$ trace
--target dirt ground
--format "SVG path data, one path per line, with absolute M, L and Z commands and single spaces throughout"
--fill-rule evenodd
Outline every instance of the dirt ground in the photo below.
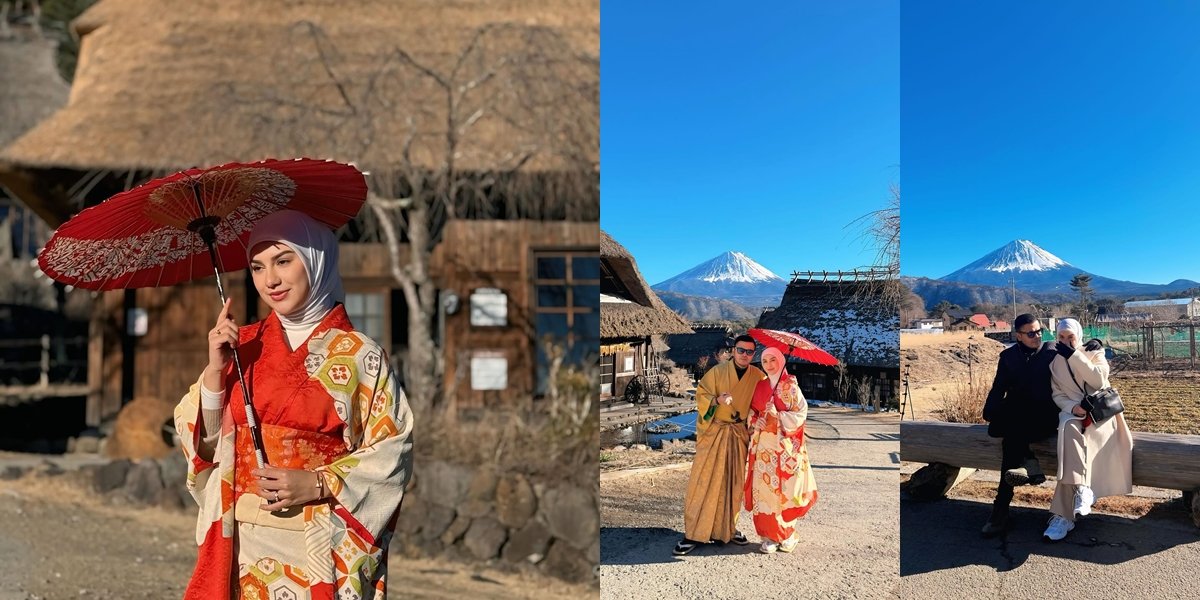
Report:
M 606 480 L 601 476 L 601 598 L 860 598 L 897 598 L 900 541 L 898 533 L 898 421 L 894 415 L 879 415 L 838 408 L 811 408 L 806 429 L 809 451 L 820 496 L 815 506 L 800 522 L 801 544 L 794 553 L 765 555 L 757 552 L 760 540 L 749 517 L 743 512 L 738 526 L 754 544 L 746 546 L 706 544 L 684 557 L 673 557 L 670 550 L 683 534 L 682 506 L 689 474 L 688 468 L 652 469 Z
M 58 599 L 62 598 L 173 599 L 181 597 L 194 565 L 196 552 L 194 541 L 195 514 L 101 503 L 70 473 L 53 477 L 28 475 L 17 480 L 0 480 L 0 600 Z M 441 560 L 409 560 L 394 554 L 390 557 L 388 592 L 395 598 L 564 598 L 597 597 L 596 587 L 569 585 L 554 579 Z
M 675 445 L 670 445 L 667 450 L 653 450 L 629 449 L 622 451 L 603 450 L 600 454 L 600 469 L 602 473 L 638 468 L 652 467 L 691 461 L 695 453 L 695 441 L 682 441 Z
M 913 415 L 919 420 L 943 420 L 941 413 L 945 396 L 972 379 L 975 386 L 991 387 L 999 354 L 1005 345 L 975 333 L 976 339 L 969 341 L 967 331 L 937 335 L 901 334 L 901 373 L 909 367 L 911 407 L 906 407 L 906 418 Z M 1135 366 L 1122 369 L 1112 376 L 1110 383 L 1120 392 L 1126 407 L 1125 417 L 1131 429 L 1137 431 L 1184 434 L 1200 434 L 1200 372 L 1152 370 L 1139 369 Z M 973 344 L 970 369 L 967 364 L 967 344 Z

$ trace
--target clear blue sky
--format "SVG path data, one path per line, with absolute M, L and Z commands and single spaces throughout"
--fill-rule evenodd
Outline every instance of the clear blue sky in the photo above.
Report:
M 1180 2 L 968 2 L 929 0 L 905 3 L 901 21 L 902 160 L 904 167 L 902 210 L 902 273 L 940 278 L 1012 240 L 1027 238 L 1073 265 L 1104 276 L 1149 283 L 1165 283 L 1178 278 L 1200 280 L 1200 260 L 1195 260 L 1200 188 L 1200 4 Z
M 631 2 L 603 2 L 601 9 L 601 226 L 634 255 L 647 281 L 657 283 L 728 250 L 740 250 L 786 279 L 793 270 L 853 268 L 872 264 L 876 250 L 850 222 L 887 204 L 890 185 L 900 180 L 899 88 L 899 9 L 896 1 L 774 3 L 768 8 L 752 2 Z

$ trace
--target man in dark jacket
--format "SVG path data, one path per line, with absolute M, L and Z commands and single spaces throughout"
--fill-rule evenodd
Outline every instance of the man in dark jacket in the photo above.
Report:
M 994 381 L 985 403 L 982 417 L 989 422 L 988 435 L 1002 438 L 1001 478 L 991 516 L 981 532 L 987 538 L 1006 530 L 1008 523 L 1008 514 L 1014 486 L 1027 484 L 1038 485 L 1046 480 L 1030 447 L 1031 443 L 1056 435 L 1059 409 L 1052 399 L 1050 365 L 1057 353 L 1052 342 L 1041 343 L 1042 326 L 1033 314 L 1021 314 L 1014 321 L 1017 343 L 1001 352 Z

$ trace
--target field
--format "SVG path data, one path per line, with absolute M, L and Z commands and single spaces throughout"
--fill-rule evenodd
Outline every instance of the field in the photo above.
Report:
M 910 391 L 916 418 L 924 420 L 945 420 L 944 405 L 947 398 L 956 399 L 968 380 L 973 380 L 972 388 L 982 386 L 985 393 L 994 377 L 997 357 L 1002 345 L 992 340 L 968 339 L 967 334 L 945 334 L 941 335 L 901 335 L 902 375 L 906 364 L 911 366 Z M 1132 366 L 1119 370 L 1110 383 L 1119 391 L 1126 406 L 1125 417 L 1131 429 L 1137 431 L 1184 434 L 1200 434 L 1200 372 L 1182 368 L 1167 370 L 1158 369 L 1150 370 Z M 972 344 L 970 372 L 965 357 L 967 343 Z

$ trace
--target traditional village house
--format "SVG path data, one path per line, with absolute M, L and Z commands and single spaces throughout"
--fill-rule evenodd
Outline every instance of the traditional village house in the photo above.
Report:
M 406 234 L 396 241 L 397 260 L 391 259 L 381 218 L 368 207 L 342 231 L 341 265 L 352 321 L 406 363 L 413 323 L 432 330 L 445 396 L 465 409 L 537 394 L 547 386 L 548 367 L 557 351 L 576 363 L 592 361 L 599 337 L 598 290 L 598 11 L 595 0 L 422 2 L 248 3 L 100 0 L 71 24 L 82 46 L 68 104 L 0 151 L 0 182 L 53 228 L 86 206 L 149 179 L 195 166 L 303 156 L 350 162 L 367 171 L 373 195 L 396 202 L 396 221 L 417 215 L 409 200 L 420 181 L 441 180 L 458 193 L 422 215 L 430 232 L 428 267 L 437 300 L 433 314 L 413 313 L 393 273 L 405 273 L 413 253 Z M 111 417 L 136 394 L 174 403 L 195 379 L 205 360 L 204 335 L 218 308 L 212 280 L 169 288 L 107 292 L 96 296 L 91 324 L 86 422 L 93 425 Z M 234 272 L 223 278 L 244 323 L 263 315 L 246 273 Z M 126 315 L 148 317 L 145 331 L 129 328 Z M 547 60 L 502 60 L 535 52 Z M 562 114 L 534 113 L 548 105 Z
M 875 292 L 881 282 L 875 272 L 794 273 L 778 308 L 764 312 L 757 327 L 796 332 L 836 357 L 843 365 L 841 400 L 858 402 L 854 389 L 865 380 L 870 385 L 870 396 L 884 404 L 893 403 L 899 392 L 899 311 L 881 305 Z M 808 399 L 837 400 L 839 369 L 791 359 L 787 369 L 798 377 L 802 392 Z
M 693 325 L 694 333 L 672 334 L 667 336 L 666 342 L 669 347 L 667 357 L 679 367 L 686 369 L 691 373 L 697 373 L 698 365 L 701 360 L 708 356 L 706 368 L 711 367 L 713 350 L 734 333 L 728 326 L 710 324 L 708 325 Z
M 606 233 L 601 232 L 600 254 L 602 275 L 601 286 L 601 333 L 600 392 L 602 400 L 622 397 L 629 382 L 657 369 L 658 355 L 652 343 L 652 336 L 692 333 L 691 329 L 681 317 L 666 307 L 642 277 L 631 254 Z

